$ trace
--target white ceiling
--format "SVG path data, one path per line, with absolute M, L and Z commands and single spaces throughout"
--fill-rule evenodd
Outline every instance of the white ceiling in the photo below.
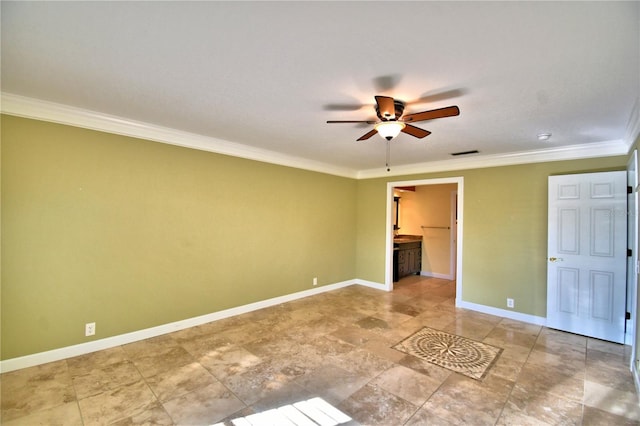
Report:
M 201 148 L 214 150 L 230 141 L 235 148 L 259 151 L 302 163 L 308 162 L 349 173 L 385 169 L 385 141 L 377 135 L 365 142 L 355 141 L 372 127 L 349 124 L 326 124 L 326 120 L 362 120 L 374 118 L 374 95 L 383 94 L 408 102 L 406 113 L 458 104 L 461 116 L 416 123 L 433 133 L 421 141 L 403 133 L 392 142 L 391 166 L 406 170 L 415 164 L 451 161 L 453 152 L 479 150 L 473 161 L 518 155 L 523 152 L 584 153 L 586 144 L 595 149 L 628 147 L 637 133 L 640 86 L 640 2 L 626 2 L 118 2 L 2 2 L 2 98 L 15 95 L 47 101 L 202 136 Z M 554 134 L 548 142 L 540 143 L 535 136 L 543 131 Z

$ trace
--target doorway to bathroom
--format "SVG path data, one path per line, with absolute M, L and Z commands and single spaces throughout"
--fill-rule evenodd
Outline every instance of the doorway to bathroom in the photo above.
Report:
M 456 281 L 456 304 L 462 296 L 462 286 L 463 207 L 464 199 L 463 177 L 390 182 L 387 185 L 387 217 L 386 274 L 385 285 L 387 290 L 394 290 L 394 266 L 397 262 L 397 255 L 394 263 L 394 241 L 410 240 L 412 238 L 419 238 L 422 243 L 419 275 Z

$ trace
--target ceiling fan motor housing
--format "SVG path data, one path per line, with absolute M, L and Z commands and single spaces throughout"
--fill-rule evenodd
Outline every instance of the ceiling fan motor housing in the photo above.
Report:
M 390 119 L 394 121 L 399 119 L 402 115 L 405 107 L 405 103 L 402 101 L 394 99 L 395 119 Z M 380 120 L 385 121 L 391 120 L 387 117 L 381 114 L 378 103 L 375 107 L 376 111 L 376 114 Z

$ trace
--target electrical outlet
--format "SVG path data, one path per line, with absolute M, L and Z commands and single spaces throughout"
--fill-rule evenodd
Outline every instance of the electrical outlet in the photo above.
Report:
M 94 321 L 93 323 L 89 323 L 85 324 L 85 336 L 91 336 L 95 335 L 96 329 L 96 324 Z
M 317 277 L 314 277 L 313 280 L 313 286 L 317 286 L 318 282 L 317 281 Z
M 507 307 L 510 308 L 514 308 L 514 299 L 510 298 L 507 298 Z

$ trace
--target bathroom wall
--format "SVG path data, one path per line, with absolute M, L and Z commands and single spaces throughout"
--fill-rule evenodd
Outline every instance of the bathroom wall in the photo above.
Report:
M 457 188 L 457 184 L 440 184 L 438 185 L 425 185 L 417 186 L 415 191 L 395 191 L 395 195 L 401 197 L 400 204 L 400 225 L 399 234 L 423 235 L 422 269 L 422 275 L 451 279 L 455 278 L 455 248 L 453 242 L 455 227 L 452 221 L 452 194 Z

